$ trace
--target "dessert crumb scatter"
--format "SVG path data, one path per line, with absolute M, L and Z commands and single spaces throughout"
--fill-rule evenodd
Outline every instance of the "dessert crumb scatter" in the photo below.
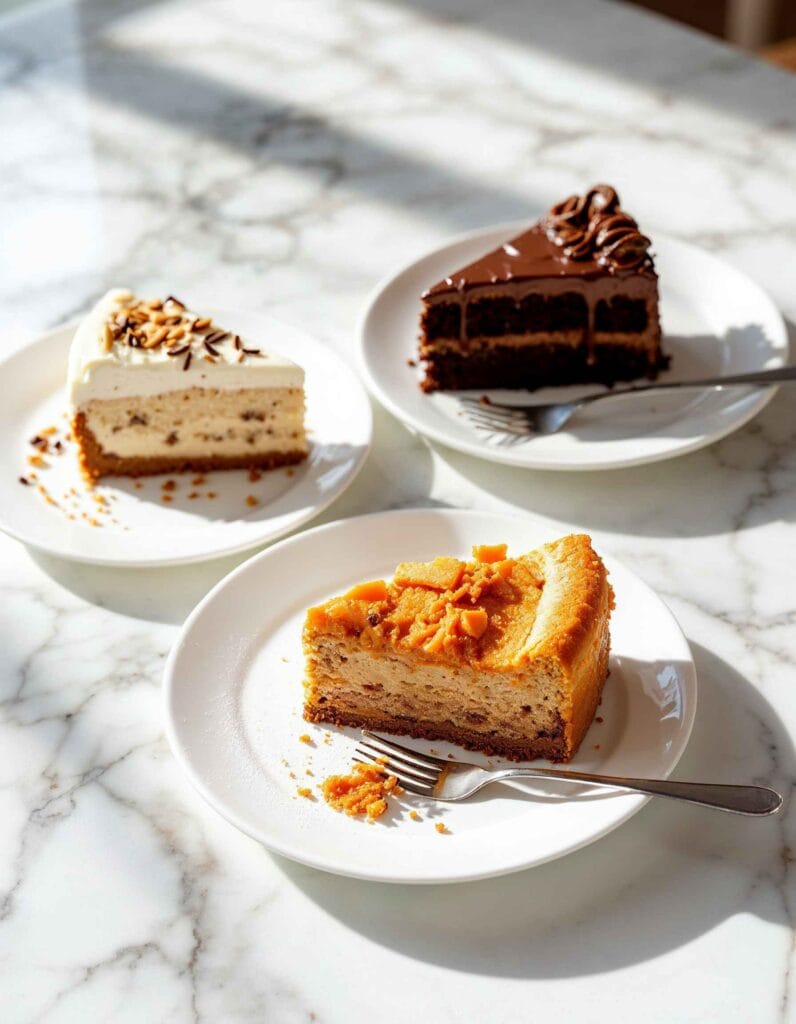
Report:
M 162 485 L 162 490 L 168 492 L 176 490 L 177 485 L 176 480 L 170 479 L 165 481 Z
M 212 500 L 216 498 L 217 497 L 217 493 L 213 491 L 208 491 L 207 494 L 207 498 Z
M 435 829 L 438 833 L 443 834 L 448 834 L 449 831 L 446 826 L 443 822 L 437 822 L 435 825 Z
M 206 477 L 203 475 L 199 475 L 194 477 L 191 482 L 193 486 L 198 486 L 204 484 L 206 481 Z
M 418 821 L 422 820 L 418 812 L 414 810 L 410 810 L 409 815 L 410 819 L 414 821 Z
M 246 505 L 250 507 L 254 507 L 258 505 L 259 501 L 257 497 L 251 494 L 248 494 L 245 500 Z
M 142 489 L 144 485 L 142 481 L 138 480 L 136 480 L 134 484 L 135 489 Z
M 295 471 L 292 467 L 288 467 L 286 470 L 286 476 L 291 477 L 295 475 Z
M 255 482 L 259 481 L 262 477 L 262 472 L 255 468 L 251 468 L 248 472 L 248 480 L 251 482 Z
M 299 736 L 300 741 L 305 744 L 312 744 L 312 739 L 309 733 L 304 733 Z
M 603 716 L 596 716 L 595 721 L 599 724 L 603 724 L 604 720 Z
M 397 779 L 391 775 L 387 775 L 383 766 L 357 763 L 349 775 L 332 775 L 323 782 L 321 789 L 327 803 L 337 810 L 341 810 L 350 816 L 364 815 L 371 821 L 383 815 L 387 809 L 387 800 L 390 794 L 396 791 Z
M 173 500 L 171 495 L 167 493 L 163 493 L 161 497 L 163 502 L 168 503 L 172 501 Z
M 298 787 L 297 790 L 298 795 L 304 798 L 314 800 L 315 798 L 310 788 L 308 787 Z

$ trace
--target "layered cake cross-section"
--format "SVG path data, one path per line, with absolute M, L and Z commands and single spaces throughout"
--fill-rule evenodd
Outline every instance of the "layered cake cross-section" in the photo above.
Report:
M 668 361 L 662 352 L 658 305 L 658 281 L 648 238 L 621 205 L 616 191 L 610 185 L 598 185 L 582 195 L 573 195 L 558 204 L 528 230 L 433 285 L 422 295 L 420 353 L 426 371 L 421 386 L 425 391 L 500 388 L 527 388 L 593 382 L 608 384 L 644 376 L 654 378 Z
M 304 371 L 292 361 L 218 325 L 211 318 L 192 311 L 174 297 L 144 301 L 125 289 L 109 291 L 94 307 L 77 330 L 69 352 L 68 395 L 73 433 L 79 447 L 82 470 L 91 479 L 113 474 L 135 476 L 162 473 L 238 468 L 269 469 L 301 462 L 308 452 L 304 421 Z
M 516 558 L 508 558 L 505 545 L 475 547 L 472 562 L 444 556 L 427 563 L 406 562 L 399 565 L 391 582 L 375 579 L 307 611 L 303 637 L 306 666 L 304 715 L 308 720 L 452 742 L 475 750 L 523 761 L 541 757 L 558 762 L 571 760 L 591 723 L 608 673 L 609 623 L 614 598 L 604 565 L 586 535 L 571 535 Z

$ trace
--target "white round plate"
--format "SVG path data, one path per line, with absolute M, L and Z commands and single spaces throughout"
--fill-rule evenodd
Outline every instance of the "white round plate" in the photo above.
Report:
M 373 825 L 337 813 L 317 797 L 317 786 L 326 776 L 350 771 L 356 731 L 305 723 L 303 715 L 301 627 L 306 609 L 361 580 L 389 576 L 399 561 L 449 554 L 468 558 L 474 543 L 504 542 L 517 554 L 554 538 L 530 519 L 459 510 L 407 510 L 348 519 L 306 531 L 255 556 L 219 583 L 190 615 L 164 670 L 167 732 L 175 756 L 201 795 L 230 822 L 274 851 L 322 870 L 379 881 L 425 883 L 469 880 L 515 871 L 564 855 L 608 833 L 641 808 L 647 799 L 639 795 L 591 791 L 549 782 L 492 787 L 463 804 L 445 805 L 406 795 L 391 801 L 391 809 Z M 696 674 L 688 645 L 671 613 L 657 596 L 628 569 L 606 557 L 616 595 L 610 675 L 597 717 L 572 764 L 581 769 L 628 776 L 665 777 L 673 770 L 688 741 L 696 706 Z M 484 764 L 484 758 L 441 742 L 414 745 Z M 312 800 L 298 795 L 296 787 L 309 787 L 316 796 Z M 443 821 L 449 834 L 438 834 L 434 825 Z M 408 817 L 413 808 L 422 816 L 419 822 Z
M 64 390 L 68 351 L 75 324 L 58 328 L 13 354 L 0 367 L 3 383 L 3 401 L 0 405 L 0 476 L 6 484 L 0 488 L 0 529 L 24 543 L 61 557 L 89 563 L 137 567 L 187 563 L 243 551 L 282 536 L 321 512 L 350 485 L 363 463 L 371 441 L 372 417 L 369 399 L 355 373 L 330 348 L 294 328 L 257 313 L 209 309 L 208 313 L 227 327 L 293 359 L 304 368 L 310 453 L 307 461 L 294 467 L 266 472 L 254 483 L 243 469 L 208 473 L 198 487 L 191 484 L 195 474 L 169 474 L 135 480 L 119 477 L 103 479 L 92 495 L 82 480 L 73 443 L 61 456 L 46 457 L 48 468 L 34 470 L 39 478 L 32 487 L 16 483 L 19 476 L 32 472 L 26 458 L 35 452 L 29 440 L 49 424 L 66 427 Z M 164 503 L 162 484 L 172 478 L 177 484 Z M 57 505 L 51 505 L 37 490 L 41 484 Z M 254 508 L 246 504 L 249 494 L 259 501 Z M 87 516 L 102 524 L 100 528 L 88 524 Z
M 560 470 L 591 470 L 625 467 L 670 458 L 708 445 L 744 424 L 765 406 L 776 390 L 743 388 L 663 393 L 600 403 L 578 414 L 562 432 L 509 445 L 477 429 L 463 417 L 458 395 L 487 395 L 495 401 L 538 403 L 560 401 L 601 390 L 598 386 L 548 388 L 535 391 L 484 391 L 423 393 L 420 389 L 421 369 L 407 364 L 416 357 L 421 292 L 441 278 L 528 227 L 525 222 L 483 229 L 454 239 L 400 270 L 377 288 L 362 319 L 359 335 L 361 371 L 371 391 L 389 411 L 407 425 L 441 443 L 468 454 L 526 468 Z M 660 303 L 665 351 L 673 357 L 671 369 L 661 375 L 661 380 L 693 379 L 780 367 L 786 361 L 788 345 L 784 321 L 772 301 L 760 287 L 741 272 L 695 246 L 657 235 L 654 250 L 660 281 Z

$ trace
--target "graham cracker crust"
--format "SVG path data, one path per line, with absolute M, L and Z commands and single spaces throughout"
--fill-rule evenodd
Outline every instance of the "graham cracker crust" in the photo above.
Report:
M 559 735 L 551 736 L 540 735 L 527 743 L 512 743 L 481 733 L 466 730 L 449 723 L 424 722 L 385 713 L 380 717 L 358 715 L 336 709 L 327 703 L 322 706 L 305 704 L 303 716 L 307 721 L 367 729 L 373 731 L 422 739 L 446 741 L 488 756 L 500 756 L 512 761 L 528 761 L 543 759 L 559 763 L 569 761 L 575 752 L 568 756 L 562 722 Z
M 79 412 L 72 420 L 72 431 L 78 446 L 80 467 L 85 478 L 91 481 L 110 475 L 131 477 L 188 472 L 204 473 L 216 470 L 237 469 L 255 469 L 268 470 L 296 464 L 307 458 L 308 452 L 298 449 L 286 452 L 268 452 L 227 457 L 219 456 L 187 458 L 183 457 L 155 456 L 129 458 L 106 452 L 86 425 L 84 414 Z

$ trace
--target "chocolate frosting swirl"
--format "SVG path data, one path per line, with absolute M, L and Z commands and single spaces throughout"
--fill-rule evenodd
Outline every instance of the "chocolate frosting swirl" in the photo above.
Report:
M 609 185 L 597 185 L 581 196 L 573 195 L 551 207 L 543 222 L 547 236 L 555 244 L 561 247 L 566 258 L 577 261 L 593 259 L 599 264 L 613 270 L 632 270 L 643 264 L 647 258 L 651 240 L 639 232 L 637 222 L 621 209 L 616 191 Z

